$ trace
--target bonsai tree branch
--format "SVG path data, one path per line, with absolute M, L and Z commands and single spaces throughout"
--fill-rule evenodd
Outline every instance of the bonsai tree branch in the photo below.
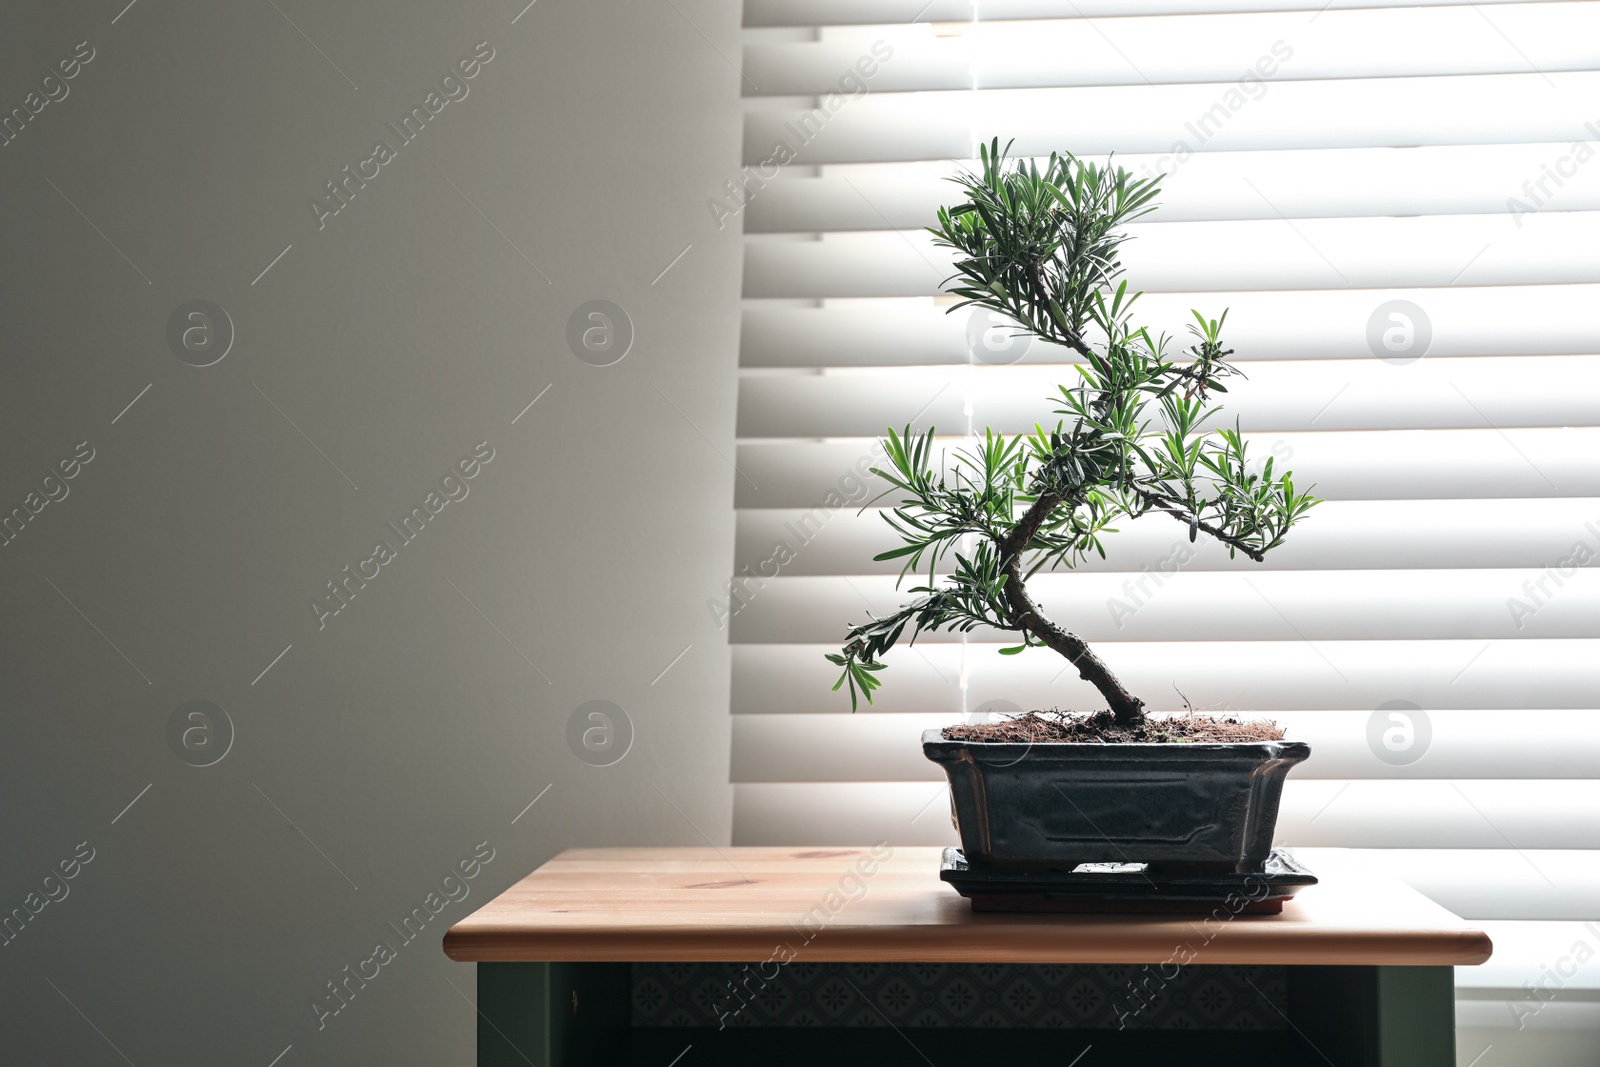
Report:
M 1173 499 L 1156 493 L 1144 490 L 1135 490 L 1138 496 L 1146 502 L 1151 509 L 1169 514 L 1194 530 L 1198 530 L 1239 551 L 1256 562 L 1265 562 L 1265 552 L 1242 541 L 1197 516 Z

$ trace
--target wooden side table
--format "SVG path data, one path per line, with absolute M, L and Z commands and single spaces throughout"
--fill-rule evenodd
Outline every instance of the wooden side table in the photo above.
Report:
M 479 1067 L 645 1064 L 662 1067 L 683 1053 L 681 1065 L 786 1063 L 965 1064 L 1027 1055 L 1063 1065 L 1080 1054 L 1079 1067 L 1166 1057 L 1189 1064 L 1238 1063 L 1241 1056 L 1270 1056 L 1270 1064 L 1349 1067 L 1455 1067 L 1453 966 L 1482 963 L 1491 953 L 1489 937 L 1398 881 L 1347 867 L 1330 849 L 1300 852 L 1322 879 L 1273 915 L 1229 914 L 1225 908 L 1206 916 L 976 914 L 938 875 L 939 848 L 645 848 L 566 850 L 453 927 L 443 941 L 450 958 L 478 963 Z M 1285 966 L 1289 982 L 1283 1028 L 1272 1032 L 933 1028 L 631 1027 L 630 964 L 656 961 L 745 963 L 780 983 L 787 963 L 1144 964 L 1139 975 L 1164 975 L 1180 964 Z

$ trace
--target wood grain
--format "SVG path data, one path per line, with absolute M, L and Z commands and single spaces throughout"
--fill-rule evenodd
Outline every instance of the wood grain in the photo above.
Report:
M 1277 915 L 1076 915 L 974 914 L 967 901 L 938 879 L 939 848 L 879 846 L 877 852 L 864 848 L 639 848 L 566 850 L 451 928 L 444 938 L 445 953 L 457 961 L 692 961 L 1135 963 L 1407 965 L 1471 965 L 1488 960 L 1492 949 L 1488 936 L 1402 883 L 1332 850 L 1297 850 L 1296 855 L 1319 875 L 1322 884 L 1306 888 Z

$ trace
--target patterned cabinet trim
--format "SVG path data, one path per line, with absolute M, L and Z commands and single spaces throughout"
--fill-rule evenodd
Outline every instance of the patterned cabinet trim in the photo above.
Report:
M 632 969 L 632 1025 L 662 1027 L 822 1027 L 853 1026 L 1117 1029 L 1279 1030 L 1286 1028 L 1287 984 L 1285 968 L 1270 966 L 1196 966 L 1159 968 L 1153 965 L 865 964 L 808 964 L 638 963 Z

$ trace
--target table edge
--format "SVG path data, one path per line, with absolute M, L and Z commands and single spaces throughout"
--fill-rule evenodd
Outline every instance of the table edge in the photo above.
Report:
M 479 927 L 471 930 L 451 929 L 443 937 L 444 954 L 458 962 L 761 962 L 776 958 L 777 947 L 793 939 L 793 927 L 746 927 L 723 931 L 597 928 L 548 932 Z M 825 939 L 803 947 L 792 958 L 805 962 L 875 962 L 1155 964 L 1172 962 L 1176 951 L 1145 943 L 1126 946 L 1056 944 L 1039 936 L 1037 925 L 874 928 L 867 937 Z M 1270 937 L 1231 944 L 1225 939 L 1206 946 L 1187 962 L 1196 964 L 1294 965 L 1471 966 L 1487 962 L 1494 948 L 1487 932 L 1474 929 L 1396 932 L 1388 931 L 1280 930 Z

